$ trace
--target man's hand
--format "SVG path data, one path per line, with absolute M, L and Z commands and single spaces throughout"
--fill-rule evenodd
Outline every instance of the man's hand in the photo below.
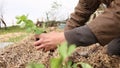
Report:
M 39 49 L 37 50 L 42 49 L 45 51 L 52 50 L 58 47 L 56 46 L 61 43 L 67 41 L 65 39 L 64 32 L 51 32 L 49 33 L 44 33 L 40 35 L 39 36 L 40 40 L 36 41 L 34 44 L 36 47 L 36 49 Z

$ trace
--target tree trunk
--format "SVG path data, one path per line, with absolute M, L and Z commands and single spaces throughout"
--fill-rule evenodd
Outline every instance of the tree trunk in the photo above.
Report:
M 0 24 L 3 23 L 6 29 L 7 26 L 4 20 L 2 19 L 4 18 L 0 18 L 1 23 Z M 0 26 L 1 28 L 1 24 Z
M 1 20 L 0 22 L 0 29 L 1 27 Z

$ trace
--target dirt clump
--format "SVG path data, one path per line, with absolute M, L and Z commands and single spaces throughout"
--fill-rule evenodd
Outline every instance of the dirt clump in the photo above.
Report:
M 57 50 L 56 50 L 53 52 L 47 51 L 49 52 L 44 52 L 41 50 L 36 50 L 34 46 L 33 45 L 33 44 L 35 40 L 33 37 L 34 36 L 30 36 L 26 38 L 20 42 L 13 45 L 7 47 L 1 50 L 0 51 L 0 68 L 25 68 L 25 67 L 28 63 L 33 62 L 41 63 L 45 64 L 46 68 L 50 68 L 49 63 L 50 58 L 54 57 L 58 55 Z M 94 53 L 90 52 L 92 53 L 88 54 L 88 56 L 84 56 L 84 57 L 80 55 L 82 53 L 80 52 L 85 52 L 95 48 L 97 46 L 95 45 L 87 47 L 78 47 L 71 57 L 70 56 L 70 61 L 71 59 L 74 63 L 81 62 L 89 63 L 91 65 L 95 68 L 120 68 L 120 57 L 116 56 L 111 56 L 113 57 L 108 56 L 105 52 L 104 54 L 105 47 L 100 46 L 97 48 L 95 49 L 97 50 L 92 50 L 93 52 Z
M 29 37 L 25 39 L 20 42 L 15 44 L 11 46 L 9 46 L 0 51 L 0 68 L 25 68 L 26 64 L 30 63 L 28 62 L 33 62 L 42 63 L 46 65 L 47 66 L 48 66 L 49 60 L 55 53 L 54 54 L 50 54 L 52 53 L 48 51 L 49 52 L 44 52 L 41 50 L 36 50 L 34 46 L 33 45 L 34 40 L 33 37 Z M 3 64 L 4 63 L 6 64 Z
M 81 62 L 87 63 L 93 66 L 93 68 L 120 68 L 120 56 L 114 56 L 116 55 L 110 56 L 106 53 L 106 47 L 93 45 L 94 46 L 84 47 L 80 47 L 76 49 L 76 53 L 75 51 L 72 56 L 70 58 L 74 63 Z M 83 53 L 87 53 L 85 52 L 89 53 L 88 56 L 87 54 L 87 58 L 86 56 L 81 56 L 82 51 Z M 97 49 L 94 49 L 95 48 Z M 89 52 L 92 52 L 90 53 Z

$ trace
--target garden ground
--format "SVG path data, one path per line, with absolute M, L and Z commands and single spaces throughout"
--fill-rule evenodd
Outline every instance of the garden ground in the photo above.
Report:
M 53 52 L 47 51 L 49 52 L 44 52 L 41 50 L 36 50 L 33 45 L 34 40 L 35 42 L 33 35 L 31 34 L 29 34 L 29 37 L 26 33 L 22 32 L 12 32 L 14 33 L 1 34 L 0 37 L 3 41 L 5 41 L 9 40 L 9 38 L 15 39 L 15 40 L 19 38 L 17 37 L 21 37 L 21 36 L 21 35 L 25 35 L 26 36 L 22 36 L 23 37 L 21 39 L 16 41 L 15 44 L 11 45 L 8 46 L 2 49 L 0 49 L 0 68 L 25 68 L 26 65 L 31 62 L 41 63 L 45 64 L 46 68 L 50 68 L 49 65 L 49 61 L 51 57 L 55 57 L 58 56 L 57 50 L 56 50 Z M 71 59 L 74 63 L 81 62 L 88 63 L 94 67 L 95 68 L 120 68 L 120 57 L 118 56 L 108 56 L 106 53 L 106 47 L 101 46 L 96 44 L 92 45 L 94 46 L 84 47 L 80 47 L 76 48 L 76 50 L 69 58 L 70 61 Z M 4 40 L 4 38 L 8 37 L 6 38 L 8 38 Z M 17 38 L 14 38 L 15 35 Z M 89 52 L 89 54 L 85 53 L 88 52 Z

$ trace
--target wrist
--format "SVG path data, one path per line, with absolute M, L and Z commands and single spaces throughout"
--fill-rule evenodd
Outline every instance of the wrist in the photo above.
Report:
M 66 38 L 65 37 L 64 32 L 62 32 L 60 33 L 61 43 L 63 42 L 66 42 Z

